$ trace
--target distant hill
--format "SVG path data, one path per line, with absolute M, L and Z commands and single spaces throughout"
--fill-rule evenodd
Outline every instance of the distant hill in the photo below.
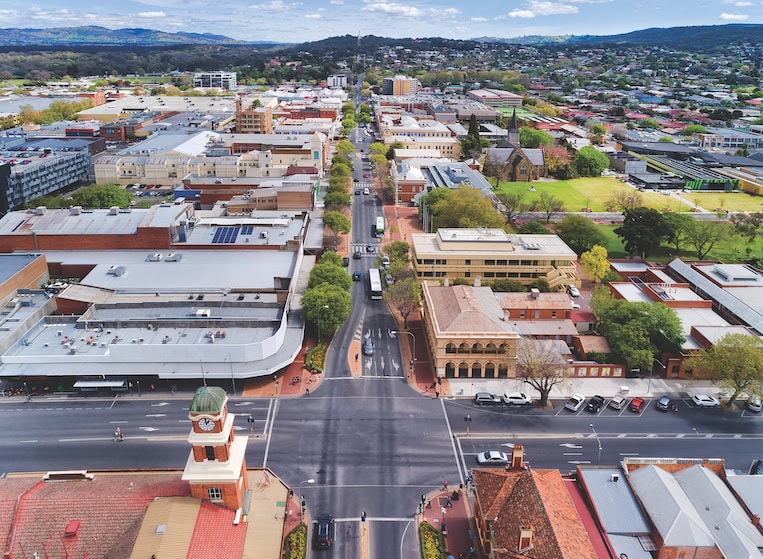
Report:
M 498 38 L 482 37 L 474 40 L 481 42 L 497 42 L 511 44 L 544 45 L 656 45 L 675 48 L 688 47 L 694 49 L 713 48 L 724 45 L 748 43 L 763 43 L 763 24 L 727 24 L 714 26 L 692 26 L 665 28 L 651 28 L 623 34 L 602 36 L 585 35 L 577 36 L 530 36 L 511 38 Z
M 158 45 L 222 45 L 243 44 L 242 42 L 222 35 L 191 33 L 170 33 L 147 29 L 138 28 L 110 29 L 98 26 L 84 26 L 80 27 L 36 29 L 8 28 L 0 30 L 0 46 L 54 46 L 69 45 L 73 46 L 100 45 L 104 46 L 117 45 L 140 45 L 145 46 Z

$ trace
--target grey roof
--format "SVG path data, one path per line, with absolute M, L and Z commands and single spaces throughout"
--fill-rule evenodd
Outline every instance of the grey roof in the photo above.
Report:
M 763 548 L 763 536 L 753 524 L 745 512 L 717 474 L 700 465 L 696 465 L 676 472 L 673 476 L 691 500 L 697 512 L 714 538 L 724 557 L 738 559 L 760 559 L 761 555 L 759 548 Z
M 668 269 L 676 274 L 687 282 L 695 286 L 709 298 L 732 314 L 759 334 L 763 334 L 763 315 L 747 305 L 694 269 L 688 264 L 677 258 L 670 261 L 667 265 Z
M 763 517 L 763 476 L 759 475 L 731 475 L 727 477 L 727 481 L 747 507 L 753 514 Z
M 715 546 L 715 540 L 695 508 L 691 499 L 680 485 L 675 477 L 665 470 L 653 465 L 647 465 L 630 472 L 630 481 L 644 508 L 664 542 L 664 546 L 709 547 Z
M 495 160 L 504 164 L 508 161 L 509 157 L 513 154 L 516 148 L 502 147 L 497 148 L 488 148 L 486 151 L 486 156 L 485 161 Z M 529 148 L 523 148 L 522 151 L 531 163 L 536 166 L 541 166 L 545 165 L 545 157 L 543 149 Z
M 0 254 L 0 284 L 4 284 L 9 279 L 42 256 L 38 253 L 26 253 L 22 254 L 18 254 Z
M 608 538 L 615 552 L 616 556 L 623 557 L 630 559 L 653 559 L 653 555 L 649 552 L 645 551 L 641 542 L 637 537 L 631 536 L 612 534 L 608 534 Z

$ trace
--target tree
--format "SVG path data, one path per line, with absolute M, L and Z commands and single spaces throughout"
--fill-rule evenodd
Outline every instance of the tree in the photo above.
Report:
M 523 148 L 537 148 L 541 146 L 553 146 L 554 140 L 551 135 L 544 131 L 524 126 L 519 129 L 520 146 Z
M 697 259 L 703 260 L 712 249 L 720 242 L 731 235 L 733 230 L 732 226 L 727 223 L 692 219 L 687 225 L 685 232 L 686 241 L 695 251 Z
M 591 299 L 591 307 L 598 319 L 598 331 L 606 337 L 615 357 L 631 367 L 637 367 L 645 371 L 652 367 L 654 356 L 661 352 L 676 352 L 684 341 L 681 323 L 674 310 L 661 303 L 633 302 L 622 299 L 616 299 L 604 288 L 596 288 Z
M 621 188 L 613 191 L 609 198 L 605 203 L 605 208 L 608 211 L 614 211 L 623 212 L 642 206 L 643 197 L 640 191 L 629 188 Z
M 338 253 L 331 251 L 326 251 L 319 257 L 318 262 L 320 264 L 332 264 L 335 266 L 342 268 L 343 266 L 342 257 Z
M 560 384 L 565 381 L 566 362 L 556 349 L 552 341 L 548 340 L 539 340 L 527 338 L 520 338 L 517 343 L 517 358 L 516 377 L 539 392 L 540 396 L 538 407 L 547 407 L 549 395 L 554 386 Z
M 579 255 L 591 249 L 596 245 L 606 246 L 606 237 L 599 227 L 586 217 L 579 215 L 567 215 L 555 227 L 556 232 L 563 241 L 573 250 Z
M 404 148 L 404 144 L 400 141 L 393 141 L 390 145 L 385 155 L 386 160 L 389 161 L 393 160 L 395 156 L 394 153 L 396 149 L 400 149 Z
M 336 148 L 336 153 L 345 157 L 346 157 L 355 152 L 356 150 L 355 146 L 348 140 L 342 139 L 337 143 Z
M 386 289 L 386 301 L 399 312 L 404 322 L 404 329 L 408 328 L 407 320 L 410 315 L 419 308 L 421 301 L 421 287 L 418 281 L 412 277 L 400 279 Z
M 324 215 L 323 219 L 324 223 L 332 232 L 332 239 L 330 239 L 329 245 L 334 246 L 338 244 L 340 234 L 345 234 L 349 233 L 351 226 L 350 219 L 339 211 L 327 211 Z
M 731 408 L 741 392 L 758 393 L 763 385 L 763 347 L 759 339 L 755 336 L 738 333 L 732 333 L 724 336 L 713 345 L 708 348 L 702 350 L 687 360 L 685 368 L 693 370 L 696 376 L 708 377 L 714 380 L 719 381 L 732 392 L 726 405 Z
M 532 220 L 525 223 L 520 226 L 517 230 L 517 234 L 552 234 L 552 232 L 545 226 L 541 222 L 536 220 Z
M 409 257 L 410 246 L 407 242 L 401 241 L 393 241 L 385 246 L 384 250 L 389 256 L 391 261 L 401 261 L 407 264 Z
M 71 194 L 71 198 L 74 205 L 90 208 L 109 208 L 115 206 L 122 208 L 127 208 L 132 200 L 132 195 L 123 188 L 119 186 L 111 184 L 105 185 L 93 185 L 81 188 Z
M 748 241 L 748 245 L 746 249 L 748 256 L 752 251 L 753 247 L 763 228 L 763 212 L 754 212 L 750 213 L 734 213 L 731 217 L 731 222 L 737 233 L 743 236 Z
M 349 292 L 337 285 L 323 283 L 305 291 L 302 297 L 301 302 L 305 312 L 305 316 L 312 324 L 317 325 L 319 320 L 321 331 L 332 335 L 337 329 L 349 316 L 352 310 L 352 300 Z
M 566 148 L 562 147 L 551 147 L 544 150 L 544 156 L 547 170 L 549 174 L 558 178 L 562 178 L 559 174 L 566 172 L 566 168 L 571 166 L 571 158 Z M 576 178 L 574 177 L 565 177 L 568 178 Z
M 623 239 L 626 251 L 632 255 L 637 253 L 644 259 L 659 246 L 662 240 L 668 236 L 668 226 L 661 213 L 653 209 L 644 207 L 638 207 L 624 212 L 624 220 L 622 226 L 615 229 L 614 233 Z
M 505 218 L 509 223 L 513 223 L 517 216 L 523 209 L 524 192 L 517 191 L 515 192 L 500 192 L 496 195 L 498 199 L 503 205 Z
M 676 255 L 680 252 L 685 241 L 688 228 L 691 227 L 693 219 L 689 215 L 671 212 L 662 213 L 664 220 L 668 227 L 667 234 L 665 240 L 675 249 Z
M 495 185 L 496 189 L 500 184 L 502 182 L 506 180 L 509 174 L 509 170 L 505 162 L 493 154 L 491 153 L 485 160 L 483 167 L 483 174 L 487 177 L 493 177 L 495 180 Z
M 608 254 L 606 248 L 602 247 L 597 244 L 592 247 L 589 251 L 582 253 L 580 261 L 581 267 L 589 274 L 593 277 L 593 284 L 600 282 L 610 270 L 610 265 L 607 258 Z
M 545 215 L 546 223 L 549 223 L 554 213 L 564 212 L 564 206 L 562 200 L 548 192 L 542 192 L 537 200 L 537 205 L 540 211 L 542 211 Z
M 591 132 L 596 135 L 602 135 L 606 134 L 607 130 L 605 125 L 598 123 L 596 123 L 591 126 Z
M 609 166 L 609 160 L 606 155 L 592 146 L 585 146 L 575 153 L 574 160 L 579 176 L 600 176 L 602 171 Z
M 455 190 L 445 189 L 449 192 L 446 197 L 431 206 L 431 210 L 434 220 L 435 228 L 447 227 L 470 228 L 476 227 L 501 228 L 505 226 L 505 217 L 494 209 L 489 199 L 482 194 L 482 192 L 472 187 L 461 187 Z
M 340 192 L 333 191 L 335 192 L 330 192 L 325 196 L 324 201 L 327 210 L 340 210 L 349 206 L 351 202 L 351 197 L 347 194 Z
M 476 115 L 472 114 L 469 121 L 468 133 L 461 142 L 461 149 L 464 157 L 478 158 L 480 156 L 482 148 L 482 144 L 479 132 L 479 126 L 476 119 Z
M 373 142 L 369 147 L 369 153 L 371 154 L 382 155 L 386 153 L 387 147 L 381 142 Z
M 491 289 L 496 292 L 527 292 L 527 287 L 518 280 L 512 279 L 505 279 L 503 278 L 494 280 L 490 285 Z
M 655 130 L 659 128 L 659 123 L 656 119 L 649 117 L 651 118 L 644 118 L 639 122 L 638 126 L 643 129 L 655 129 Z
M 349 291 L 353 283 L 351 278 L 341 265 L 338 266 L 333 263 L 319 263 L 314 266 L 310 272 L 308 284 L 308 289 L 325 283 L 335 285 Z

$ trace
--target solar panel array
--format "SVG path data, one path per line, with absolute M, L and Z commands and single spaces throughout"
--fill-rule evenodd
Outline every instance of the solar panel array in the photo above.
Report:
M 233 227 L 218 227 L 214 234 L 212 241 L 212 244 L 224 244 L 235 243 L 239 233 L 241 230 L 241 226 L 237 226 Z
M 253 234 L 254 230 L 254 226 L 250 225 L 245 225 L 241 227 L 241 234 L 244 235 L 249 235 Z

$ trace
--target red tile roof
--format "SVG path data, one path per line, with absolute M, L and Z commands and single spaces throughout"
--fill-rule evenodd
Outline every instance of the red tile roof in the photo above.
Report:
M 595 559 L 596 555 L 568 493 L 564 486 L 560 473 L 556 470 L 536 470 L 506 471 L 477 469 L 473 471 L 478 512 L 484 519 L 496 519 L 489 523 L 493 531 L 493 548 L 496 558 L 502 559 L 517 558 L 540 559 Z M 532 547 L 522 552 L 517 551 L 521 529 L 531 525 L 533 533 Z
M 241 557 L 243 551 L 247 528 L 246 522 L 233 526 L 235 511 L 230 510 L 203 500 L 197 518 L 188 552 L 187 559 L 215 559 Z

